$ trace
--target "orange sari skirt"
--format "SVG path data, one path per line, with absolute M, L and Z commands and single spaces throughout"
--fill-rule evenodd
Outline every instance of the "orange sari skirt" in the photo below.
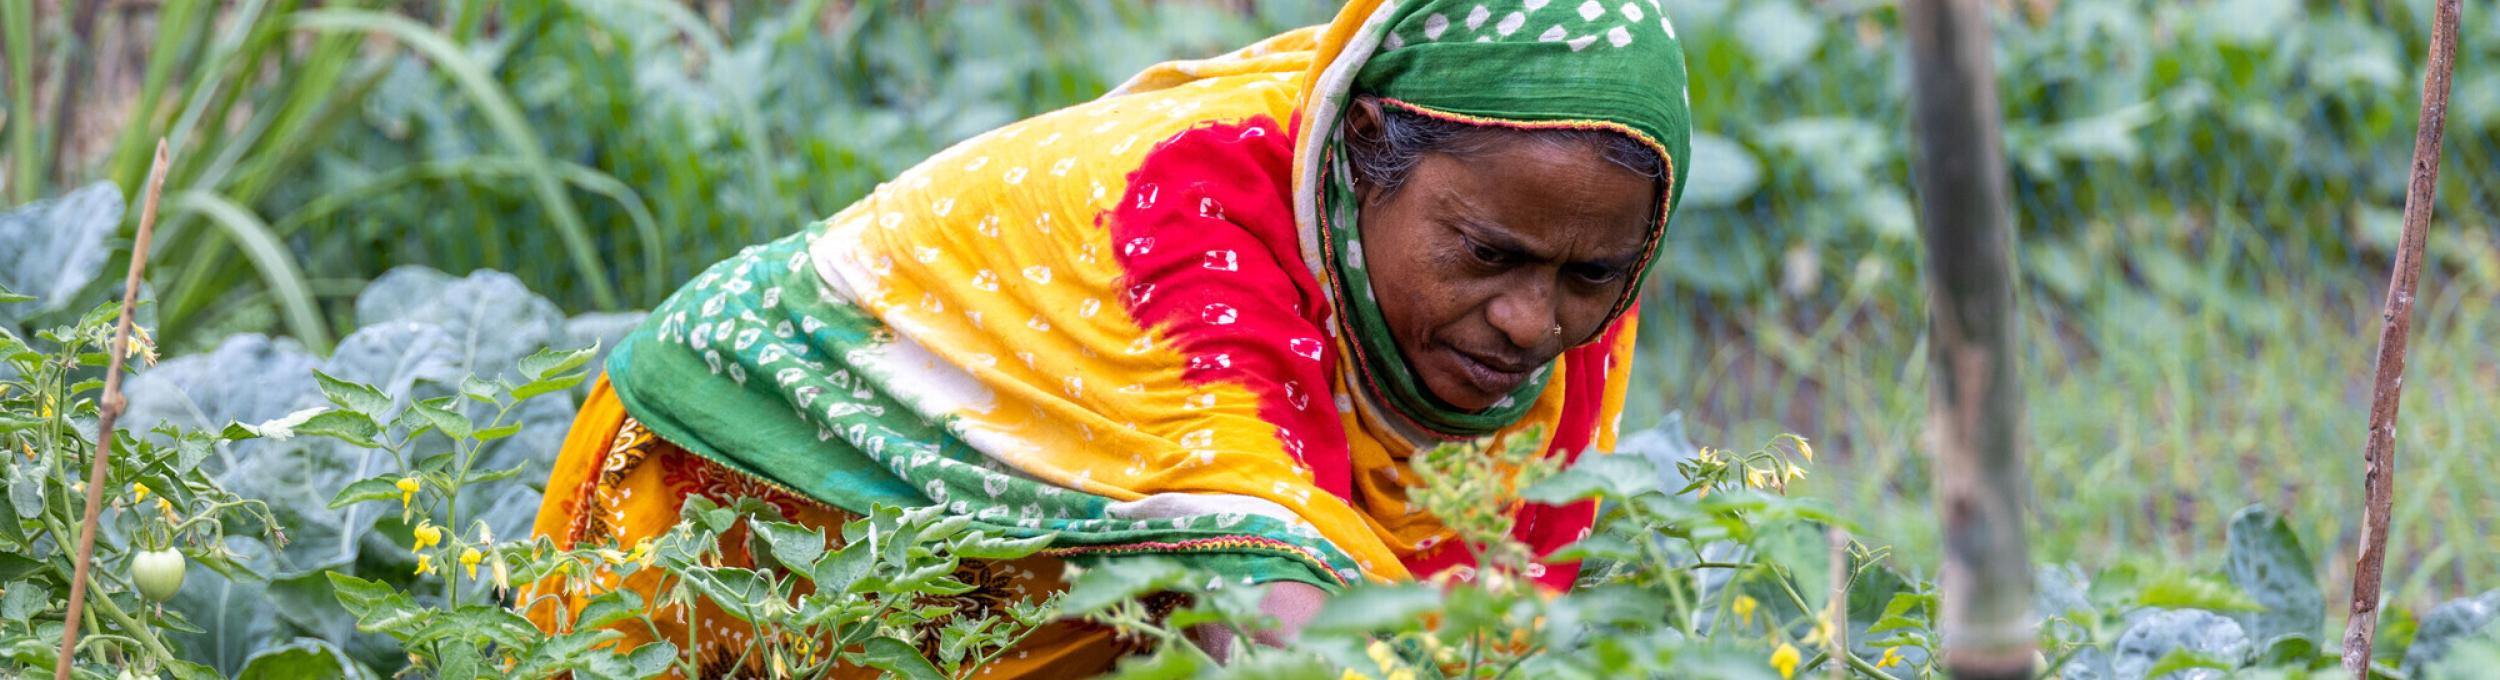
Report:
M 841 526 L 857 515 L 823 503 L 794 495 L 657 438 L 627 414 L 603 376 L 578 414 L 556 463 L 534 526 L 534 534 L 551 537 L 560 548 L 607 546 L 625 548 L 666 533 L 678 522 L 684 500 L 698 494 L 726 506 L 742 497 L 773 503 L 788 519 L 823 531 L 839 543 Z M 624 634 L 617 651 L 626 652 L 657 639 L 668 640 L 694 656 L 701 677 L 764 677 L 769 660 L 747 652 L 751 628 L 697 595 L 692 612 L 679 605 L 654 605 L 649 612 L 654 627 L 632 622 L 614 628 Z M 1043 626 L 974 677 L 986 679 L 1086 677 L 1110 671 L 1122 656 L 1141 650 L 1141 643 L 1120 637 L 1108 627 L 1068 619 Z M 977 589 L 951 599 L 958 616 L 985 616 L 1019 600 L 1043 598 L 1066 588 L 1061 559 L 1035 556 L 1011 561 L 965 560 L 953 577 Z M 522 594 L 527 617 L 544 631 L 557 632 L 569 624 L 564 613 L 579 611 L 596 594 L 619 588 L 636 591 L 646 603 L 656 603 L 664 574 L 656 568 L 621 576 L 602 567 L 585 586 L 569 587 L 559 578 L 546 579 Z M 721 560 L 727 566 L 751 567 L 742 525 L 722 537 Z M 915 641 L 932 660 L 941 619 L 925 625 Z M 876 678 L 876 670 L 844 666 L 833 678 Z

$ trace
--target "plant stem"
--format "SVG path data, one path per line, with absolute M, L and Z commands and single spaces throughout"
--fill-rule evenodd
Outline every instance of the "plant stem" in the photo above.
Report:
M 1825 642 L 1828 654 L 1844 657 L 1850 656 L 1848 641 L 1847 601 L 1850 576 L 1848 554 L 1849 538 L 1846 530 L 1834 526 L 1828 530 L 1830 545 L 1830 559 L 1829 588 L 1826 606 L 1825 621 L 1827 632 Z M 1846 680 L 1847 672 L 1844 666 L 1834 666 L 1832 670 L 1833 680 Z
M 2440 0 L 2436 10 L 2403 217 L 2402 235 L 2383 309 L 2373 395 L 2365 448 L 2365 503 L 2361 552 L 2357 555 L 2349 615 L 2342 645 L 2342 665 L 2353 677 L 2366 680 L 2375 636 L 2387 539 L 2393 503 L 2394 430 L 2399 411 L 2409 331 L 2435 196 L 2458 34 L 2460 1 Z
M 124 358 L 133 326 L 133 316 L 148 254 L 169 155 L 167 144 L 160 139 L 127 275 L 114 340 L 106 349 L 109 357 L 104 390 L 99 408 L 98 435 L 92 455 L 80 534 L 64 624 L 64 632 L 56 667 L 55 680 L 69 680 L 90 572 L 103 495 L 110 492 L 104 487 L 114 440 L 114 422 L 127 405 L 121 390 Z

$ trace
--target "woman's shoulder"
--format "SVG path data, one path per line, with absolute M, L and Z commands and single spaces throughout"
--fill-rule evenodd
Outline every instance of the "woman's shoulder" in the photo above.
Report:
M 1111 181 L 1137 168 L 1156 147 L 1193 129 L 1214 125 L 1238 125 L 1257 120 L 1284 121 L 1293 117 L 1297 95 L 1293 73 L 1257 73 L 1202 79 L 1187 85 L 1137 93 L 1111 95 L 1026 119 L 958 143 L 898 176 L 892 185 L 908 188 L 926 188 L 934 185 L 1022 187 L 1032 183 L 1076 182 L 1084 190 L 1083 197 L 1108 208 L 1118 189 Z
M 902 173 L 815 228 L 818 253 L 833 265 L 854 264 L 883 278 L 888 261 L 947 259 L 979 270 L 1040 265 L 1085 272 L 1083 280 L 1107 282 L 1123 274 L 1100 249 L 1109 246 L 1107 229 L 1128 194 L 1142 186 L 1140 178 L 1172 169 L 1174 157 L 1186 157 L 1193 175 L 1236 186 L 1282 204 L 1291 149 L 1285 130 L 1294 116 L 1295 73 L 1232 74 L 1152 91 L 1110 96 L 1021 121 L 959 143 Z M 1229 148 L 1210 147 L 1207 131 L 1233 129 L 1236 143 L 1268 135 L 1273 145 L 1236 144 Z M 894 270 L 913 269 L 899 261 Z

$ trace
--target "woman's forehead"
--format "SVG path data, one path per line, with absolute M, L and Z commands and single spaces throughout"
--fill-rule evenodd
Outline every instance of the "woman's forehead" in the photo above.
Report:
M 1583 236 L 1599 236 L 1601 242 L 1622 241 L 1637 245 L 1645 236 L 1657 198 L 1657 183 L 1602 158 L 1593 144 L 1510 143 L 1466 156 L 1427 154 L 1409 183 L 1438 211 L 1448 217 L 1516 231 L 1535 232 L 1566 228 Z

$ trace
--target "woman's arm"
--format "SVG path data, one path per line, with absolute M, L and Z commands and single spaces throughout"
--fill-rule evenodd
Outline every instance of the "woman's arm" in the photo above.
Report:
M 1325 591 L 1313 585 L 1289 581 L 1271 582 L 1260 604 L 1261 613 L 1278 619 L 1278 627 L 1253 631 L 1252 640 L 1258 644 L 1274 647 L 1283 647 L 1295 640 L 1304 626 L 1318 613 L 1328 597 Z M 1236 641 L 1233 629 L 1217 624 L 1199 624 L 1189 629 L 1189 635 L 1201 648 L 1220 662 L 1228 662 Z

